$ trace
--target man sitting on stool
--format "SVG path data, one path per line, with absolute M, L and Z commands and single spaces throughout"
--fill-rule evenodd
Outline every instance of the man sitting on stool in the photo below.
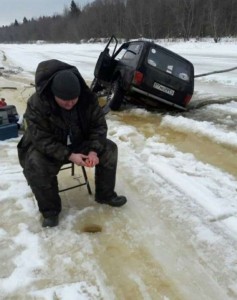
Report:
M 124 205 L 127 201 L 125 196 L 118 196 L 114 190 L 116 178 L 117 154 L 117 144 L 106 138 L 107 132 L 107 126 L 106 121 L 95 94 L 91 92 L 76 67 L 57 60 L 48 60 L 40 63 L 37 68 L 35 78 L 36 92 L 29 98 L 26 111 L 24 115 L 27 125 L 24 135 L 18 145 L 18 154 L 20 163 L 23 168 L 23 172 L 34 194 L 38 204 L 39 210 L 43 216 L 42 227 L 52 227 L 58 225 L 58 217 L 61 210 L 61 200 L 59 195 L 58 186 L 57 175 L 62 165 L 69 161 L 74 163 L 79 166 L 91 167 L 95 167 L 95 201 L 117 207 Z

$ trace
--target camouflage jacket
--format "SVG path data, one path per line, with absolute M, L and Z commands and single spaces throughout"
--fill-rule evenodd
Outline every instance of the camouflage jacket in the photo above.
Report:
M 31 149 L 35 149 L 47 156 L 60 161 L 65 161 L 70 155 L 72 151 L 86 154 L 92 150 L 99 154 L 102 151 L 105 144 L 107 132 L 107 126 L 103 112 L 98 103 L 96 95 L 91 92 L 76 67 L 57 60 L 49 60 L 40 63 L 37 68 L 35 76 L 35 80 L 36 92 L 29 98 L 26 111 L 24 117 L 27 125 L 26 130 L 21 140 L 18 145 L 18 152 L 21 165 L 24 165 L 24 159 L 25 155 L 30 154 Z M 65 117 L 68 112 L 63 113 L 61 108 L 56 103 L 50 88 L 51 82 L 57 71 L 68 69 L 75 73 L 81 85 L 81 93 L 78 102 L 72 110 L 71 118 Z M 67 141 L 69 130 L 67 119 L 70 121 L 70 134 L 72 145 L 68 147 Z

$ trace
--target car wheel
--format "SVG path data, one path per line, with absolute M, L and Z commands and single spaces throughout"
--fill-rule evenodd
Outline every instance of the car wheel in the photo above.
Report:
M 107 97 L 107 102 L 106 106 L 109 106 L 111 110 L 118 110 L 120 107 L 122 103 L 124 96 L 124 90 L 121 88 L 120 79 L 116 79 L 118 80 L 113 81 L 109 90 Z

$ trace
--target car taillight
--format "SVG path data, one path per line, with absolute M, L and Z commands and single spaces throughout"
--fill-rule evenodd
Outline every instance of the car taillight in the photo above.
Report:
M 144 75 L 142 75 L 144 74 L 138 71 L 135 71 L 133 79 L 133 83 L 137 85 L 140 85 L 142 83 Z
M 190 101 L 192 97 L 192 95 L 188 94 L 187 94 L 184 100 L 184 105 L 186 106 Z

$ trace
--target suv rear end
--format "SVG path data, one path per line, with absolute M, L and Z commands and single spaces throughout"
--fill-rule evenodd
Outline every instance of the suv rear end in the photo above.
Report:
M 96 65 L 94 73 L 95 77 L 91 87 L 92 91 L 97 92 L 105 90 L 107 93 L 107 102 L 103 111 L 108 111 L 108 109 L 118 110 L 123 100 L 137 102 L 145 107 L 150 106 L 158 106 L 162 103 L 184 110 L 186 106 L 191 99 L 194 88 L 194 69 L 192 63 L 175 53 L 152 42 L 140 40 L 123 43 L 116 52 L 116 48 L 118 43 L 117 39 L 113 35 L 103 51 L 100 55 Z M 111 57 L 109 54 L 109 47 L 114 39 L 115 41 L 115 46 Z
M 161 102 L 181 109 L 184 109 L 191 99 L 194 88 L 194 69 L 192 64 L 182 57 L 162 47 L 150 42 L 146 42 L 139 62 L 136 69 L 134 71 L 133 79 L 127 92 L 128 95 L 140 98 L 144 104 L 153 105 L 155 106 Z

